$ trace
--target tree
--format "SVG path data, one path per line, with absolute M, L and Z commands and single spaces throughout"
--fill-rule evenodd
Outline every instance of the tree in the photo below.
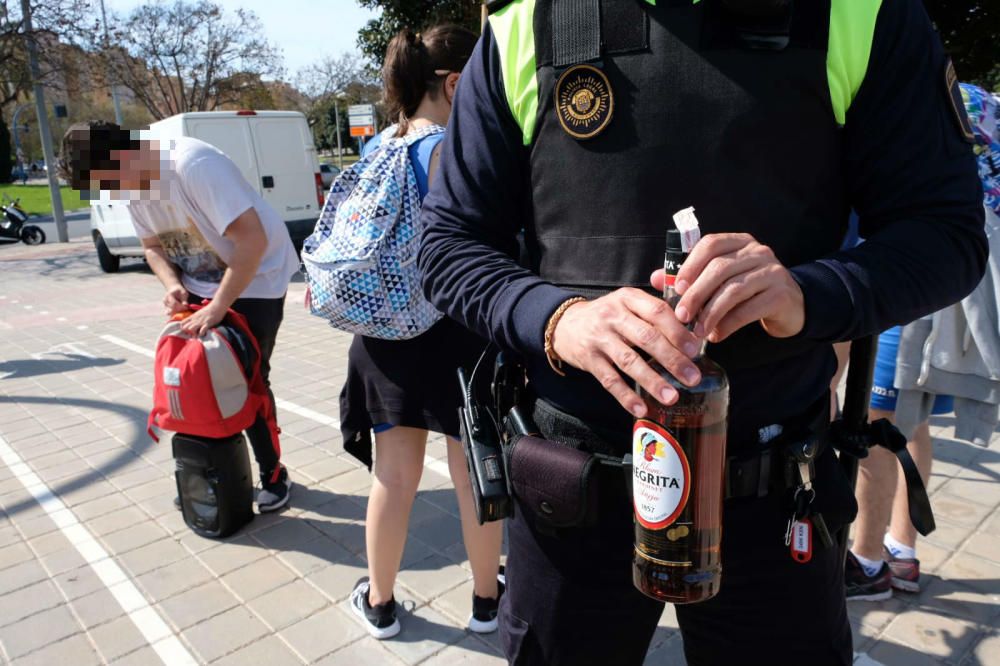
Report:
M 300 71 L 296 77 L 296 86 L 305 96 L 306 105 L 302 110 L 307 114 L 317 148 L 321 150 L 329 150 L 338 145 L 336 133 L 338 111 L 340 116 L 341 146 L 350 146 L 353 142 L 349 135 L 347 108 L 351 104 L 376 102 L 380 95 L 380 85 L 357 54 L 346 53 L 338 57 L 328 55 Z
M 245 100 L 270 99 L 263 79 L 281 77 L 282 69 L 280 51 L 263 37 L 264 27 L 254 13 L 243 9 L 227 15 L 220 6 L 207 0 L 177 0 L 171 5 L 159 0 L 134 9 L 125 19 L 117 18 L 110 40 L 117 43 L 98 43 L 106 65 L 118 81 L 132 92 L 156 120 L 182 112 L 213 110 Z
M 61 41 L 70 42 L 82 35 L 81 26 L 85 25 L 90 6 L 89 0 L 32 0 L 30 4 L 33 28 L 32 34 L 27 34 L 24 26 L 20 0 L 0 0 L 0 108 L 6 107 L 31 89 L 32 83 L 27 61 L 26 38 L 34 39 L 39 45 L 39 64 L 41 71 L 41 82 L 48 86 L 58 86 L 62 63 L 59 50 L 44 47 Z
M 409 28 L 418 31 L 439 23 L 453 23 L 467 27 L 478 32 L 480 28 L 482 1 L 478 0 L 358 0 L 361 6 L 370 9 L 381 9 L 382 13 L 379 18 L 371 20 L 359 33 L 359 46 L 374 70 L 380 69 L 389 42 L 396 33 L 405 28 Z
M 957 73 L 962 80 L 972 82 L 991 90 L 1000 89 L 1000 4 L 993 0 L 925 0 L 926 9 L 936 25 L 947 50 L 954 60 Z

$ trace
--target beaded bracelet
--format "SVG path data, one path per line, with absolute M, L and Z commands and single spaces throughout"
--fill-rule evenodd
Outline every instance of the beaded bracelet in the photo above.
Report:
M 583 297 L 573 297 L 563 302 L 555 311 L 549 319 L 544 334 L 544 350 L 550 366 L 554 372 L 561 376 L 565 376 L 565 372 L 561 369 L 562 365 L 562 360 L 555 351 L 553 345 L 553 338 L 556 326 L 567 310 L 573 305 L 578 303 L 588 301 Z

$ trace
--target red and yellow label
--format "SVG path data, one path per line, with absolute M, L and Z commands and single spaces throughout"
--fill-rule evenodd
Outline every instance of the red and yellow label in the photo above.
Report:
M 641 419 L 636 421 L 633 431 L 633 500 L 636 520 L 645 528 L 653 530 L 663 529 L 676 521 L 686 506 L 690 495 L 690 468 L 686 455 L 675 438 L 663 427 L 652 421 Z

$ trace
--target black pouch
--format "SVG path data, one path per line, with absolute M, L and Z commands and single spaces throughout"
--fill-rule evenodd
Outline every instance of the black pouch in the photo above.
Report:
M 532 515 L 539 525 L 551 528 L 568 528 L 585 526 L 592 523 L 597 503 L 597 487 L 593 473 L 599 461 L 591 454 L 557 442 L 530 435 L 513 437 L 507 447 L 508 472 L 512 489 L 521 510 Z

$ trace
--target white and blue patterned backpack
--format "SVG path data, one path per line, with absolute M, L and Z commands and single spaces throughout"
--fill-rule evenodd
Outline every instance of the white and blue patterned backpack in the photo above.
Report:
M 423 297 L 420 274 L 416 262 L 422 228 L 420 221 L 421 200 L 415 175 L 409 157 L 409 147 L 423 138 L 443 132 L 443 127 L 433 125 L 413 132 L 403 137 L 394 137 L 395 126 L 382 133 L 379 148 L 344 171 L 333 184 L 313 234 L 306 239 L 301 254 L 308 282 L 307 304 L 312 314 L 327 319 L 333 327 L 355 334 L 389 340 L 413 339 L 433 326 L 443 316 Z

